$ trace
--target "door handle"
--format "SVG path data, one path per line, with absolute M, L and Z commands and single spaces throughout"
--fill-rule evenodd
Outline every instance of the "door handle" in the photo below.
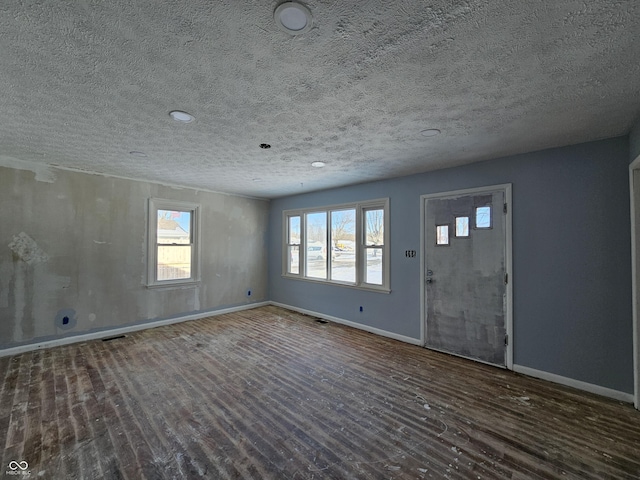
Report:
M 425 280 L 425 282 L 429 284 L 433 283 L 433 278 L 431 277 L 427 277 Z

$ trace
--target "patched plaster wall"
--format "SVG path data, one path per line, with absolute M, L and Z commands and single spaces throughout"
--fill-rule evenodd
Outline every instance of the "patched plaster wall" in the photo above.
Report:
M 18 168 L 0 167 L 0 348 L 47 339 L 99 330 L 267 300 L 267 265 L 264 253 L 267 239 L 269 202 L 261 200 L 61 170 L 45 176 L 25 165 Z M 150 196 L 201 204 L 201 284 L 192 287 L 153 289 L 146 288 L 146 258 L 147 201 Z

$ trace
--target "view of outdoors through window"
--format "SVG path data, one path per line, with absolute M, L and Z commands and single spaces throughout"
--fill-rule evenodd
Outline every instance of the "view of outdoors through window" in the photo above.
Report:
M 310 213 L 306 215 L 305 232 L 306 230 L 306 277 L 325 279 L 327 278 L 327 260 L 326 262 L 327 243 L 327 212 L 318 212 L 316 213 Z
M 356 279 L 356 250 L 355 246 L 356 242 L 355 232 L 356 224 L 356 209 L 348 209 L 346 210 L 331 211 L 331 260 L 331 280 L 334 280 L 355 283 Z
M 491 206 L 480 207 L 476 208 L 476 228 L 480 229 L 481 228 L 491 228 Z
M 289 216 L 288 237 L 288 266 L 287 271 L 288 273 L 299 274 L 299 260 L 300 238 L 300 216 Z
M 187 279 L 191 277 L 191 246 L 191 211 L 171 211 L 158 209 L 157 214 L 157 281 Z
M 385 247 L 384 242 L 384 215 L 385 209 L 378 206 L 366 208 L 349 205 L 332 209 L 292 214 L 286 217 L 286 273 L 300 275 L 309 278 L 356 284 L 384 285 L 383 269 Z M 304 270 L 299 264 L 301 257 L 304 262 Z M 362 272 L 363 278 L 358 278 L 358 271 Z
M 384 209 L 375 209 L 373 210 L 366 210 L 364 221 L 365 222 L 366 246 L 365 244 L 366 253 L 365 282 L 371 284 L 382 285 L 382 264 L 384 249 Z

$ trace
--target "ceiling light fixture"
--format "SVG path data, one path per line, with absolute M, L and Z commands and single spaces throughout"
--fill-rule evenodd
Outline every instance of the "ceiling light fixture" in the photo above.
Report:
M 420 132 L 423 136 L 427 137 L 430 137 L 435 136 L 441 133 L 442 132 L 438 129 L 425 129 L 427 130 L 423 130 Z
M 303 5 L 296 2 L 286 2 L 279 5 L 274 12 L 274 19 L 278 27 L 291 35 L 298 35 L 306 32 L 310 30 L 312 25 L 312 18 L 311 11 Z
M 317 168 L 321 168 L 325 166 L 326 165 L 325 162 L 319 161 L 315 161 L 311 163 L 311 166 Z
M 195 119 L 193 116 L 186 112 L 182 111 L 175 110 L 170 112 L 169 111 L 169 115 L 176 121 L 183 123 L 190 123 L 194 121 Z

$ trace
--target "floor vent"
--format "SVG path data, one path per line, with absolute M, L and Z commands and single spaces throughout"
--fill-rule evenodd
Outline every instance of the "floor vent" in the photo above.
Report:
M 118 339 L 125 338 L 125 335 L 119 335 L 121 336 L 117 336 L 105 338 L 102 339 L 103 342 L 106 342 Z

